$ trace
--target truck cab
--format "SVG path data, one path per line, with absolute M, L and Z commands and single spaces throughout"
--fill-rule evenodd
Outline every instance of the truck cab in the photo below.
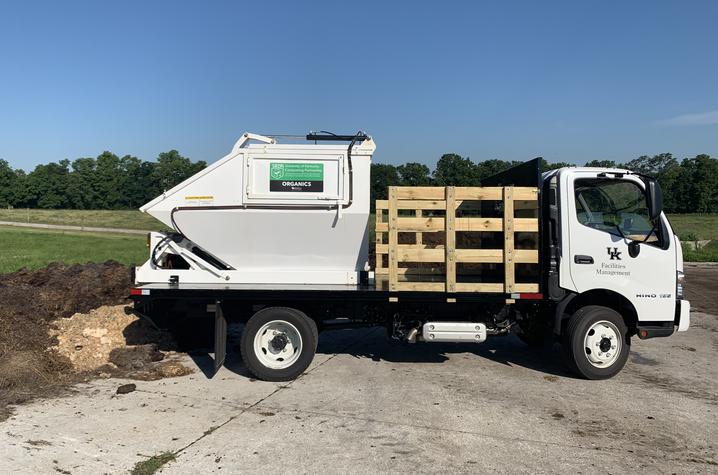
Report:
M 570 167 L 548 172 L 542 175 L 544 195 L 547 269 L 546 292 L 556 304 L 554 331 L 562 336 L 564 349 L 568 350 L 570 359 L 581 373 L 590 377 L 613 374 L 616 367 L 622 367 L 620 349 L 612 342 L 624 340 L 628 345 L 630 336 L 636 335 L 640 338 L 664 337 L 688 329 L 690 304 L 683 296 L 683 262 L 681 245 L 662 209 L 661 189 L 655 180 L 623 169 L 577 168 Z M 599 315 L 576 328 L 586 313 Z M 625 328 L 613 321 L 618 313 Z

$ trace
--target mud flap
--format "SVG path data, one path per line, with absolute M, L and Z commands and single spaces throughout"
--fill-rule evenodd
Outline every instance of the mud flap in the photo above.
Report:
M 214 353 L 214 374 L 216 374 L 223 365 L 225 361 L 226 354 L 227 334 L 227 321 L 224 314 L 221 301 L 216 301 L 215 310 L 215 330 Z

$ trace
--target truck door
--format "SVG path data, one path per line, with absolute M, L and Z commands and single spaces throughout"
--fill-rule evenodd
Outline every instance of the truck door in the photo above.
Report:
M 619 293 L 631 301 L 636 308 L 640 321 L 658 321 L 673 320 L 675 305 L 676 267 L 675 248 L 670 227 L 663 214 L 656 228 L 650 222 L 643 182 L 637 176 L 627 175 L 619 177 L 597 172 L 576 171 L 568 181 L 567 194 L 564 201 L 568 208 L 568 254 L 563 257 L 569 264 L 571 279 L 577 292 L 585 292 L 594 289 L 608 289 Z M 633 241 L 641 241 L 638 254 L 632 257 L 629 252 L 629 244 Z

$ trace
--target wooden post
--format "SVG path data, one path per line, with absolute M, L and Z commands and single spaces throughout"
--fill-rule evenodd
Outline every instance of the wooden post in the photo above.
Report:
M 397 188 L 393 186 L 389 188 L 388 214 L 389 254 L 389 290 L 393 292 L 398 290 L 398 231 Z
M 503 197 L 504 215 L 503 219 L 504 241 L 505 292 L 510 293 L 514 292 L 515 280 L 514 245 L 514 214 L 513 187 L 508 186 L 503 189 Z
M 379 231 L 378 232 L 379 226 L 383 221 L 383 209 L 376 207 L 375 210 L 375 264 L 375 274 L 384 274 L 383 259 L 384 254 L 377 251 L 379 249 L 379 245 L 383 244 L 383 232 Z
M 446 267 L 446 291 L 451 293 L 456 292 L 456 251 L 455 253 L 456 237 L 455 231 L 456 225 L 456 210 L 455 189 L 453 186 L 445 187 L 446 212 L 445 221 L 445 229 L 446 235 L 445 239 Z
M 418 232 L 415 234 L 416 246 L 420 248 L 421 248 L 423 243 L 422 232 Z M 416 217 L 421 219 L 422 215 L 422 210 L 417 208 L 416 213 Z

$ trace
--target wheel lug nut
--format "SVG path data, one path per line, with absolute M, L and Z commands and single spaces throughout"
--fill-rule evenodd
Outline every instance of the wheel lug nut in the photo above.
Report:
M 610 357 L 610 353 L 606 353 L 606 357 Z
M 598 347 L 600 347 L 600 342 L 596 342 L 595 346 Z
M 616 348 L 616 346 L 614 345 L 610 348 L 613 350 L 617 349 Z
M 602 352 L 599 352 L 598 355 L 599 357 L 603 355 Z
M 609 338 L 611 340 L 615 337 L 612 335 L 610 335 Z

